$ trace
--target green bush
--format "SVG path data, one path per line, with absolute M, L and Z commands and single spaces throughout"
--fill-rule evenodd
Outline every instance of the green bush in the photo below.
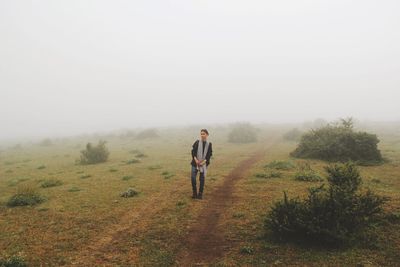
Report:
M 93 164 L 105 162 L 107 161 L 109 154 L 109 152 L 105 145 L 107 141 L 104 141 L 100 140 L 97 146 L 93 146 L 90 142 L 86 145 L 86 149 L 81 151 L 80 162 L 82 164 Z
M 290 170 L 295 168 L 295 165 L 290 161 L 279 161 L 275 160 L 269 163 L 270 164 L 265 165 L 265 168 L 268 168 L 280 170 Z
M 232 143 L 249 143 L 256 142 L 257 140 L 257 132 L 256 130 L 251 124 L 247 123 L 239 123 L 235 125 L 234 125 L 231 131 L 228 136 L 228 141 Z
M 63 184 L 62 181 L 54 179 L 50 179 L 46 180 L 41 183 L 41 187 L 44 188 L 52 187 L 61 185 Z
M 20 206 L 25 206 L 29 205 L 32 206 L 41 203 L 45 201 L 45 198 L 40 195 L 33 186 L 29 185 L 22 185 L 24 186 L 19 186 L 15 195 L 14 195 L 8 200 L 7 205 L 7 206 L 11 207 Z
M 140 193 L 136 190 L 132 188 L 128 188 L 126 191 L 121 193 L 120 196 L 123 197 L 128 198 L 133 197 L 139 194 Z
M 361 164 L 376 164 L 382 162 L 382 157 L 380 152 L 377 147 L 379 140 L 376 135 L 363 132 L 354 132 L 352 119 L 347 120 L 342 120 L 341 124 L 329 124 L 326 126 L 309 132 L 303 135 L 298 146 L 291 154 L 292 157 L 319 159 L 334 162 L 345 162 L 350 160 L 358 162 Z
M 306 162 L 302 164 L 299 164 L 299 169 L 295 174 L 294 176 L 295 180 L 302 181 L 308 181 L 313 182 L 318 181 L 322 181 L 323 179 L 316 171 L 312 169 L 309 163 Z
M 300 200 L 299 198 L 289 199 L 285 192 L 283 200 L 276 202 L 267 216 L 265 222 L 265 226 L 267 230 L 272 230 L 272 234 L 277 237 L 283 239 L 290 239 L 313 242 L 330 245 L 341 245 L 359 241 L 364 239 L 368 234 L 368 230 L 382 219 L 383 211 L 382 207 L 388 198 L 380 197 L 369 190 L 363 191 L 360 190 L 361 178 L 358 170 L 353 163 L 347 163 L 345 164 L 337 164 L 326 168 L 328 175 L 329 188 L 325 188 L 324 185 L 314 188 L 309 188 L 308 197 L 304 200 Z
M 14 255 L 8 258 L 0 258 L 0 267 L 26 267 L 28 266 L 23 257 L 16 255 Z

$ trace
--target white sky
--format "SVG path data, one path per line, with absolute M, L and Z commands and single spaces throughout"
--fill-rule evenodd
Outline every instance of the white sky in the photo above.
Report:
M 133 1 L 14 1 L 0 0 L 0 138 L 33 135 L 66 135 L 75 133 L 128 127 L 244 121 L 261 122 L 295 122 L 320 117 L 331 119 L 346 116 L 374 120 L 400 120 L 400 2 L 396 0 L 373 1 L 369 0 L 304 1 L 298 0 L 262 1 L 206 0 L 188 1 L 153 0 Z

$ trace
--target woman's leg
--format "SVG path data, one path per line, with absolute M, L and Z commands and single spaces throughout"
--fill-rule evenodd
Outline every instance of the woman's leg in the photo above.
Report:
M 200 175 L 200 183 L 199 194 L 200 199 L 202 196 L 203 191 L 205 182 L 205 176 L 203 172 L 201 172 Z
M 191 171 L 191 180 L 193 195 L 193 197 L 197 197 L 197 187 L 196 183 L 197 173 L 198 171 L 196 167 L 192 166 Z

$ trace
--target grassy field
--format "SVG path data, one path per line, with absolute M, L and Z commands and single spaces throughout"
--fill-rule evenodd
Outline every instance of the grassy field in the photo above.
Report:
M 322 183 L 295 181 L 293 176 L 297 166 L 305 160 L 290 159 L 289 154 L 296 146 L 295 142 L 284 141 L 281 136 L 289 128 L 273 126 L 260 126 L 258 143 L 237 144 L 227 143 L 228 127 L 210 128 L 214 154 L 206 180 L 203 200 L 192 200 L 190 180 L 190 148 L 198 133 L 198 128 L 170 129 L 160 129 L 158 138 L 138 140 L 132 137 L 119 135 L 76 137 L 56 140 L 50 145 L 28 144 L 3 149 L 0 156 L 0 256 L 21 254 L 30 266 L 171 266 L 180 264 L 180 257 L 187 252 L 186 237 L 191 235 L 193 226 L 206 209 L 212 207 L 211 196 L 229 178 L 228 174 L 241 162 L 261 150 L 265 153 L 235 184 L 229 204 L 220 214 L 215 230 L 223 237 L 225 247 L 223 255 L 210 261 L 204 260 L 204 265 L 235 266 L 400 266 L 400 225 L 395 223 L 377 229 L 378 239 L 374 246 L 339 249 L 310 248 L 296 244 L 272 242 L 265 234 L 263 221 L 273 202 L 281 199 L 285 190 L 291 196 L 304 196 L 308 187 Z M 384 208 L 389 212 L 400 214 L 400 131 L 396 130 L 378 133 L 381 140 L 380 147 L 388 162 L 380 166 L 360 167 L 365 185 L 380 194 L 391 198 Z M 75 162 L 88 141 L 95 143 L 100 139 L 106 140 L 110 153 L 109 162 L 93 165 L 80 165 Z M 6 203 L 19 187 L 25 185 L 36 188 L 47 199 L 43 203 L 30 207 L 8 207 Z M 290 170 L 278 170 L 280 177 L 263 179 L 261 174 L 268 172 L 264 166 L 274 160 L 292 161 L 296 168 Z M 309 164 L 323 176 L 326 162 L 310 160 Z M 120 193 L 131 187 L 139 191 L 138 197 L 122 198 Z M 47 180 L 60 180 L 55 186 L 42 187 Z

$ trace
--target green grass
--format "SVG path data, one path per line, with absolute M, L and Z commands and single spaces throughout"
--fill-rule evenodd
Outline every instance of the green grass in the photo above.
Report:
M 279 243 L 264 239 L 263 221 L 273 202 L 281 198 L 284 190 L 291 196 L 305 197 L 310 183 L 297 182 L 292 178 L 298 170 L 296 166 L 299 160 L 293 161 L 288 155 L 295 147 L 296 143 L 279 141 L 270 148 L 271 140 L 278 139 L 288 130 L 269 126 L 258 132 L 258 143 L 234 144 L 227 141 L 229 128 L 210 129 L 215 153 L 206 178 L 204 201 L 192 201 L 190 182 L 190 149 L 198 133 L 198 129 L 173 129 L 159 132 L 160 138 L 139 140 L 132 138 L 122 138 L 118 135 L 103 137 L 111 154 L 107 162 L 93 165 L 76 165 L 74 160 L 79 159 L 80 151 L 87 142 L 97 143 L 99 136 L 74 137 L 50 147 L 25 144 L 18 150 L 10 148 L 1 152 L 0 164 L 0 204 L 0 251 L 10 255 L 20 252 L 25 253 L 28 266 L 71 266 L 74 258 L 79 256 L 83 249 L 92 245 L 115 226 L 125 230 L 121 236 L 115 235 L 116 241 L 100 255 L 89 255 L 79 258 L 85 262 L 82 266 L 92 266 L 101 257 L 105 261 L 97 265 L 116 266 L 130 266 L 134 261 L 137 266 L 168 266 L 174 264 L 180 251 L 186 247 L 182 242 L 204 208 L 214 203 L 207 202 L 213 191 L 224 182 L 227 174 L 243 160 L 261 148 L 269 148 L 264 158 L 250 169 L 234 185 L 233 200 L 219 216 L 218 229 L 230 242 L 225 254 L 209 265 L 224 266 L 354 266 L 370 262 L 372 266 L 399 266 L 398 251 L 400 247 L 400 225 L 398 221 L 400 206 L 400 137 L 393 133 L 381 135 L 383 155 L 391 160 L 383 165 L 360 167 L 367 186 L 381 194 L 392 198 L 384 209 L 393 212 L 387 225 L 376 229 L 378 249 L 358 247 L 334 251 L 321 248 L 306 248 L 295 244 Z M 16 192 L 17 186 L 33 182 L 37 195 L 46 200 L 30 206 L 13 208 L 7 206 L 7 202 Z M 40 187 L 41 182 L 52 179 L 53 175 L 65 185 L 49 189 Z M 310 160 L 311 169 L 322 174 L 325 162 Z M 125 199 L 119 195 L 131 187 L 141 192 L 134 197 Z M 150 156 L 139 159 L 135 155 L 143 153 Z M 45 170 L 36 170 L 45 163 Z M 7 169 L 13 169 L 12 173 L 6 174 Z

